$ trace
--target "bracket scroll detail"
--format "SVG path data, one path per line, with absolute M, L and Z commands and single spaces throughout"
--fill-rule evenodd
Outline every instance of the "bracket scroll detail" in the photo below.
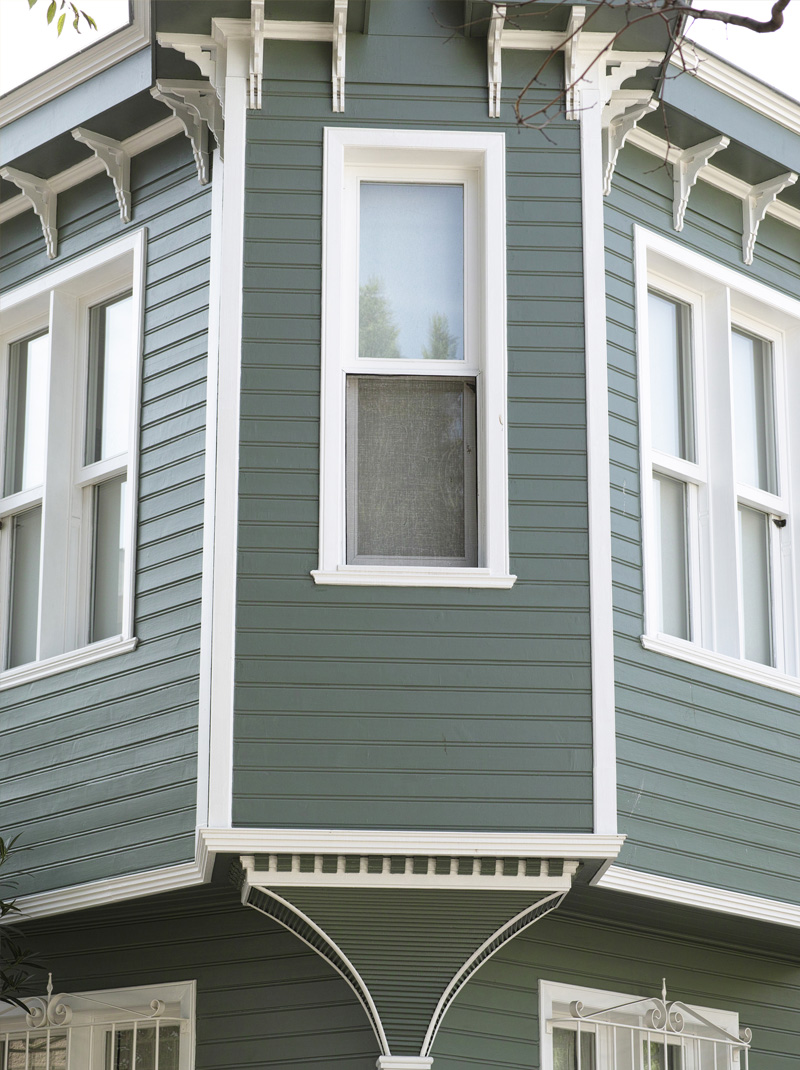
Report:
M 799 176 L 793 172 L 788 172 L 774 179 L 752 186 L 743 201 L 743 255 L 744 263 L 748 265 L 752 264 L 759 226 L 766 214 L 767 209 L 783 189 L 795 183 Z
M 16 185 L 31 204 L 34 211 L 40 220 L 46 245 L 47 258 L 55 260 L 58 250 L 58 233 L 56 225 L 57 213 L 57 193 L 49 181 L 10 166 L 0 167 L 0 176 Z
M 151 88 L 151 95 L 166 104 L 180 122 L 191 143 L 200 184 L 208 184 L 209 178 L 208 128 L 212 131 L 220 148 L 220 157 L 224 150 L 224 133 L 221 106 L 212 85 L 206 82 L 186 82 L 166 80 L 157 82 L 155 87 Z
M 691 191 L 695 184 L 701 170 L 707 165 L 710 158 L 730 144 L 730 139 L 723 135 L 682 150 L 673 162 L 673 185 L 674 189 L 673 208 L 674 229 L 680 232 L 683 228 L 685 214 Z
M 120 212 L 120 217 L 124 223 L 131 222 L 130 157 L 120 142 L 78 126 L 71 131 L 74 138 L 91 149 L 102 164 L 108 176 L 112 180 Z
M 494 119 L 500 116 L 502 73 L 502 38 L 506 12 L 506 4 L 497 4 L 493 6 L 487 38 L 487 55 L 489 106 L 489 116 Z
M 642 118 L 657 108 L 660 102 L 647 94 L 647 99 L 636 99 L 637 94 L 618 94 L 604 110 L 603 147 L 603 196 L 609 195 L 617 159 L 626 139 Z

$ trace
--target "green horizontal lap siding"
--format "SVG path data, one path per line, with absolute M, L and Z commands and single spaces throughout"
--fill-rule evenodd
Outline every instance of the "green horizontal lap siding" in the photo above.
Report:
M 270 43 L 262 113 L 248 113 L 245 244 L 234 792 L 234 822 L 249 825 L 421 827 L 590 830 L 591 826 L 591 735 L 579 152 L 577 125 L 557 121 L 544 135 L 514 128 L 510 103 L 532 72 L 533 56 L 504 55 L 504 121 L 488 121 L 484 40 L 465 40 L 445 28 L 463 19 L 463 6 L 426 3 L 373 4 L 369 36 L 349 36 L 345 116 L 331 114 L 329 46 Z M 512 591 L 315 587 L 308 573 L 317 566 L 323 127 L 335 125 L 507 132 L 509 409 L 511 570 L 520 577 Z M 546 86 L 535 97 L 545 102 L 553 92 Z
M 238 893 L 228 887 L 208 887 L 57 918 L 27 926 L 26 937 L 53 976 L 58 991 L 81 991 L 192 980 L 197 982 L 195 1070 L 259 1070 L 340 1066 L 349 1070 L 374 1070 L 379 1047 L 367 1018 L 350 987 L 319 955 L 272 920 L 240 904 Z
M 800 1049 L 800 968 L 787 947 L 786 958 L 689 939 L 668 931 L 669 909 L 664 909 L 663 931 L 636 930 L 637 900 L 626 896 L 628 923 L 609 924 L 600 912 L 591 918 L 570 916 L 563 909 L 542 919 L 499 950 L 466 985 L 446 1015 L 432 1048 L 435 1070 L 474 1070 L 490 1066 L 499 1070 L 540 1070 L 539 979 L 644 996 L 660 996 L 662 979 L 666 977 L 669 998 L 696 1005 L 738 1012 L 741 1025 L 754 1031 L 749 1064 L 759 1070 L 795 1070 Z
M 672 181 L 662 166 L 635 148 L 626 148 L 620 157 L 606 211 L 613 553 L 616 644 L 616 682 L 620 831 L 628 835 L 619 863 L 640 869 L 790 901 L 800 901 L 800 860 L 795 840 L 800 820 L 800 794 L 795 761 L 800 749 L 800 698 L 641 649 L 643 603 L 633 271 L 633 226 L 635 221 L 793 297 L 800 284 L 795 231 L 768 217 L 761 226 L 752 268 L 741 262 L 741 202 L 699 181 L 691 193 L 684 230 L 678 236 L 672 228 Z
M 180 136 L 132 160 L 134 220 L 127 228 L 121 224 L 111 182 L 103 175 L 59 195 L 60 263 L 98 247 L 139 225 L 148 227 L 140 452 L 135 628 L 140 644 L 135 652 L 0 692 L 0 794 L 4 834 L 20 834 L 18 893 L 23 894 L 186 860 L 194 856 L 200 595 L 202 532 L 210 190 L 199 187 L 188 142 Z M 6 243 L 4 286 L 13 286 L 47 268 L 41 231 L 25 214 Z

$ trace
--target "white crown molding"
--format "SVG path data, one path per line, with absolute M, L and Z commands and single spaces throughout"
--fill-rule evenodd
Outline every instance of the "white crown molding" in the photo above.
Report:
M 119 146 L 129 156 L 135 156 L 183 132 L 183 126 L 173 115 L 122 141 Z M 105 171 L 105 166 L 97 155 L 92 155 L 74 166 L 51 177 L 48 182 L 56 194 L 73 187 Z M 0 224 L 32 207 L 25 195 L 21 194 L 0 203 Z
M 602 888 L 712 911 L 800 929 L 800 905 L 695 883 L 613 865 L 602 875 L 591 883 Z
M 150 0 L 131 0 L 133 17 L 129 24 L 105 38 L 89 45 L 81 51 L 6 94 L 0 100 L 0 128 L 16 120 L 114 65 L 150 44 L 151 33 Z
M 683 48 L 683 57 L 676 51 L 671 54 L 670 63 L 696 77 L 701 81 L 800 136 L 800 104 L 760 81 L 730 65 L 718 57 L 686 42 Z

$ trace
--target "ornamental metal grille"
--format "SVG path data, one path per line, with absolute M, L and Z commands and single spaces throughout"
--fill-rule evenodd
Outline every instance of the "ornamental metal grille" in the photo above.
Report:
M 591 1009 L 579 1000 L 570 1002 L 567 1013 L 548 1019 L 548 1028 L 553 1034 L 553 1070 L 748 1070 L 748 1056 L 752 1035 L 750 1029 L 742 1029 L 737 1037 L 708 1018 L 699 1009 L 678 1001 L 669 1001 L 664 980 L 661 997 L 643 997 L 601 1009 Z

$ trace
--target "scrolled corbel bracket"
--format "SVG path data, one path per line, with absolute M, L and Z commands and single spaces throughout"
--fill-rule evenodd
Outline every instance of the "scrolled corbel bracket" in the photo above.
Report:
M 82 127 L 78 127 L 72 130 L 72 136 L 78 141 L 90 148 L 103 165 L 108 177 L 112 180 L 120 212 L 120 217 L 125 224 L 131 222 L 130 157 L 120 142 Z
M 743 257 L 745 265 L 751 265 L 753 261 L 755 245 L 760 224 L 763 220 L 769 206 L 783 189 L 795 183 L 798 179 L 798 175 L 793 172 L 788 172 L 774 179 L 751 187 L 743 201 Z
M 582 27 L 586 17 L 586 9 L 583 5 L 571 8 L 567 31 L 567 38 L 564 46 L 565 54 L 565 77 L 566 97 L 565 102 L 566 116 L 567 120 L 579 120 L 581 113 L 581 91 L 579 83 L 583 72 L 580 68 L 580 43 Z
M 697 180 L 700 173 L 713 155 L 729 146 L 730 139 L 723 135 L 682 150 L 673 163 L 673 221 L 675 231 L 683 230 L 685 214 L 691 191 Z
M 224 115 L 224 89 L 226 66 L 226 54 L 225 45 L 213 37 L 201 35 L 157 33 L 157 40 L 159 45 L 181 52 L 187 60 L 195 64 L 214 89 Z
M 203 121 L 214 136 L 219 148 L 220 158 L 224 160 L 224 117 L 219 99 L 212 85 L 207 81 L 198 81 L 166 80 L 158 79 L 156 88 L 162 93 L 181 101 Z
M 502 73 L 502 39 L 507 7 L 502 3 L 493 5 L 487 37 L 488 94 L 489 98 L 489 117 L 496 118 L 500 116 Z
M 610 194 L 613 176 L 618 156 L 628 136 L 642 118 L 657 108 L 660 102 L 652 98 L 632 103 L 623 96 L 620 100 L 612 100 L 611 104 L 606 106 L 606 122 L 603 129 L 603 193 L 605 197 Z
M 249 108 L 261 111 L 262 105 L 262 82 L 263 70 L 265 7 L 264 0 L 251 0 L 250 41 L 249 86 Z
M 191 144 L 199 182 L 205 185 L 209 179 L 208 127 L 195 107 L 186 102 L 181 95 L 162 88 L 162 84 L 157 82 L 156 86 L 151 88 L 151 95 L 166 105 L 180 122 Z
M 335 0 L 333 20 L 332 55 L 332 112 L 337 113 L 343 113 L 345 109 L 345 66 L 346 44 L 346 31 L 348 0 Z
M 0 176 L 17 186 L 30 203 L 41 224 L 46 246 L 47 258 L 55 259 L 58 252 L 58 233 L 56 225 L 57 213 L 57 193 L 48 181 L 10 166 L 0 167 Z

